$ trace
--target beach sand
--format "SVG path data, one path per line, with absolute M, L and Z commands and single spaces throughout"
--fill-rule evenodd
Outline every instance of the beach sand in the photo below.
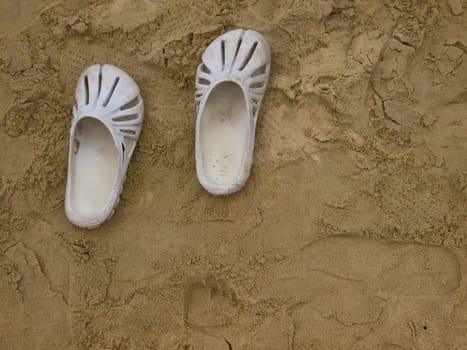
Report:
M 0 349 L 313 350 L 340 349 L 426 350 L 467 349 L 467 0 L 209 0 L 205 1 L 107 0 L 1 0 L 0 9 Z M 252 175 L 243 191 L 228 197 L 213 197 L 201 188 L 196 178 L 194 158 L 194 77 L 203 50 L 219 34 L 235 28 L 252 28 L 264 34 L 272 50 L 272 66 L 269 86 L 259 115 Z M 95 230 L 79 230 L 65 219 L 63 204 L 67 169 L 68 141 L 75 84 L 81 72 L 92 63 L 112 63 L 126 70 L 139 84 L 145 104 L 145 120 L 118 209 L 112 219 Z

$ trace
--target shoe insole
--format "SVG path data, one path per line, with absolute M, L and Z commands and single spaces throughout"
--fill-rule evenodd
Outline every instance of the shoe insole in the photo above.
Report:
M 71 204 L 75 212 L 82 217 L 91 219 L 96 217 L 102 210 L 107 202 L 113 186 L 118 176 L 119 156 L 113 139 L 110 132 L 104 124 L 98 120 L 93 118 L 82 118 L 76 128 L 73 149 L 73 154 L 71 162 Z
M 201 118 L 200 125 L 200 139 L 201 155 L 203 159 L 204 171 L 207 178 L 211 183 L 220 185 L 231 184 L 238 178 L 242 170 L 242 165 L 246 147 L 246 143 L 248 135 L 248 116 L 244 94 L 240 86 L 232 82 L 223 82 L 214 87 L 207 99 Z

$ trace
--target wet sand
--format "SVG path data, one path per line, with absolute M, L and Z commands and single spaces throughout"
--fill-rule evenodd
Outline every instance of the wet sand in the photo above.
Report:
M 119 349 L 208 350 L 467 349 L 467 2 L 460 0 L 354 0 L 281 1 L 267 0 L 189 1 L 121 0 L 2 0 L 0 10 L 0 349 Z M 203 49 L 218 35 L 233 28 L 252 28 L 262 32 L 271 45 L 273 70 L 260 114 L 252 175 L 243 191 L 228 197 L 212 197 L 197 183 L 194 160 L 194 77 Z M 112 220 L 95 230 L 79 230 L 66 220 L 63 207 L 70 121 L 76 81 L 83 69 L 94 62 L 119 65 L 137 80 L 145 103 L 145 120 L 119 206 Z

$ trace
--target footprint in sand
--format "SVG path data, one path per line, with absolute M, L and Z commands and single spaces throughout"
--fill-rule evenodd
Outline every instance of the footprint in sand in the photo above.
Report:
M 288 325 L 288 320 L 283 320 L 279 317 L 264 314 L 267 307 L 264 303 L 260 302 L 256 305 L 250 305 L 237 297 L 235 291 L 228 287 L 225 281 L 209 276 L 202 280 L 192 281 L 185 290 L 185 324 L 188 338 L 185 343 L 180 345 L 181 349 L 185 349 L 224 350 L 242 349 L 247 350 L 281 350 L 288 349 L 289 343 L 288 337 L 284 335 Z
M 216 327 L 228 325 L 232 319 L 238 314 L 238 301 L 234 292 L 228 289 L 223 280 L 216 280 L 214 277 L 210 276 L 203 281 L 198 281 L 191 284 L 187 289 L 185 293 L 185 318 L 189 324 L 198 327 Z
M 6 116 L 8 111 L 14 102 L 15 95 L 8 85 L 7 82 L 0 78 L 0 148 L 2 151 L 0 154 L 0 163 L 2 166 L 0 169 L 0 177 L 18 177 L 20 173 L 26 170 L 29 166 L 32 160 L 33 153 L 31 146 L 28 142 L 26 137 L 20 135 L 22 131 L 21 125 L 15 120 L 7 120 Z
M 212 276 L 208 276 L 203 280 L 198 280 L 191 282 L 185 291 L 185 305 L 184 309 L 185 325 L 189 334 L 189 344 L 195 349 L 218 350 L 235 348 L 240 336 L 239 331 L 236 324 L 240 315 L 241 307 L 240 303 L 234 291 L 228 288 L 225 281 L 219 280 Z M 235 346 L 233 339 L 235 339 Z
M 467 337 L 457 340 L 454 335 L 463 334 L 459 330 L 467 327 L 467 286 L 461 285 L 461 266 L 457 256 L 447 248 L 403 243 L 388 243 L 353 237 L 337 236 L 314 242 L 269 270 L 261 290 L 256 296 L 256 304 L 241 302 L 224 281 L 211 277 L 191 282 L 185 292 L 185 324 L 188 336 L 188 343 L 195 349 L 299 350 L 308 349 L 372 349 L 399 350 L 416 348 L 431 349 L 449 349 L 466 345 Z M 271 314 L 256 311 L 256 305 L 273 303 L 277 301 L 276 311 Z
M 293 333 L 283 335 L 291 337 L 292 349 L 411 349 L 415 346 L 425 349 L 445 349 L 441 344 L 455 344 L 461 340 L 449 339 L 450 329 L 460 324 L 452 324 L 449 318 L 466 310 L 467 306 L 455 308 L 460 299 L 461 269 L 460 264 L 455 254 L 446 248 L 402 243 L 387 243 L 359 238 L 340 236 L 323 239 L 306 246 L 296 256 L 292 257 L 272 273 L 273 280 L 263 288 L 262 298 L 278 298 L 289 301 L 287 311 L 293 322 Z
M 4 255 L 0 256 L 0 289 L 1 293 L 0 308 L 2 315 L 0 322 L 0 349 L 46 349 L 68 349 L 72 339 L 71 328 L 71 321 L 68 306 L 60 292 L 54 291 L 50 281 L 35 252 L 21 243 L 17 243 L 6 251 Z

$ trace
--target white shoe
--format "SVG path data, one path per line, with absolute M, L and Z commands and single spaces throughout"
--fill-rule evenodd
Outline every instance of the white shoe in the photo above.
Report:
M 205 50 L 202 57 L 202 61 L 197 70 L 195 99 L 198 107 L 196 124 L 195 147 L 197 176 L 201 185 L 209 192 L 216 195 L 226 195 L 240 190 L 248 179 L 253 157 L 256 122 L 270 72 L 270 52 L 268 44 L 262 35 L 255 31 L 239 29 L 228 32 L 215 39 Z
M 76 89 L 76 104 L 73 109 L 73 118 L 70 133 L 68 172 L 65 201 L 65 209 L 68 219 L 74 224 L 81 227 L 93 228 L 98 226 L 111 217 L 119 201 L 129 162 L 134 151 L 142 127 L 144 108 L 143 102 L 137 83 L 126 73 L 113 65 L 94 65 L 87 68 L 79 78 Z

